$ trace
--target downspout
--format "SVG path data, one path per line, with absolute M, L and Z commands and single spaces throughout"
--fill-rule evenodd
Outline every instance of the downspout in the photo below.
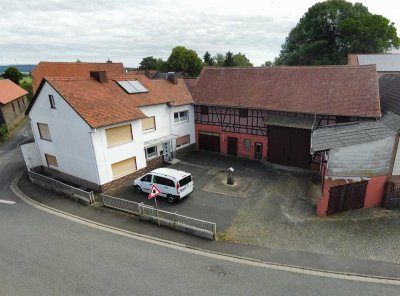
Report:
M 94 159 L 96 172 L 97 182 L 100 190 L 101 183 L 100 185 L 100 182 L 99 171 L 97 163 L 97 159 L 94 147 L 93 140 L 93 134 L 97 132 L 97 131 L 96 127 L 95 129 L 92 128 L 89 133 L 90 135 L 91 145 Z
M 173 134 L 172 129 L 172 121 L 171 116 L 173 119 L 174 113 L 174 109 L 175 101 L 172 101 L 170 105 L 171 105 L 171 107 L 169 117 L 169 122 L 170 132 L 171 136 Z M 171 157 L 170 157 L 172 161 L 173 155 L 176 151 L 176 147 L 173 146 L 173 140 L 170 140 L 170 145 L 171 145 L 170 149 Z M 188 115 L 189 117 L 189 114 Z

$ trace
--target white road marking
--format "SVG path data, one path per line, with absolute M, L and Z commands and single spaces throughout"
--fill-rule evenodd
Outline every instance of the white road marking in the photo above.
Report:
M 400 279 L 349 273 L 341 272 L 336 272 L 299 267 L 267 262 L 256 259 L 249 258 L 226 254 L 197 248 L 189 247 L 183 244 L 157 238 L 121 229 L 100 223 L 67 213 L 50 207 L 34 200 L 25 195 L 16 185 L 19 179 L 23 176 L 23 172 L 11 182 L 10 188 L 22 201 L 36 208 L 46 212 L 77 223 L 108 232 L 122 236 L 180 251 L 210 258 L 257 267 L 313 276 L 370 283 L 395 285 L 400 287 Z
M 5 200 L 0 200 L 0 203 L 10 204 L 14 204 L 17 202 Z

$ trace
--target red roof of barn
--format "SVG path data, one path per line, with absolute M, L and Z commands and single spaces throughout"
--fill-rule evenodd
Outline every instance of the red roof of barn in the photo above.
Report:
M 196 82 L 192 92 L 193 98 L 196 104 L 203 105 L 230 106 L 235 107 L 252 108 L 301 113 L 340 115 L 345 116 L 380 117 L 380 106 L 377 75 L 375 65 L 368 66 L 316 66 L 294 67 L 226 68 L 204 68 Z
M 29 93 L 21 87 L 10 80 L 8 79 L 4 79 L 6 80 L 0 80 L 0 103 L 2 104 L 6 104 L 27 94 Z
M 122 63 L 97 63 L 75 62 L 44 62 L 42 61 L 33 69 L 32 74 L 32 83 L 33 91 L 35 92 L 39 86 L 41 81 L 45 77 L 90 77 L 90 71 L 107 71 L 108 74 L 121 75 L 125 74 L 126 72 Z
M 107 82 L 101 83 L 94 79 L 89 77 L 73 78 L 69 77 L 63 78 L 57 78 L 45 77 L 45 79 L 91 127 L 96 128 L 147 117 L 140 111 L 139 107 L 164 103 L 173 103 L 175 106 L 189 104 L 193 104 L 193 99 L 182 78 L 178 80 L 178 84 L 175 85 L 166 80 L 151 80 L 142 75 L 124 74 L 126 75 L 110 75 Z M 142 93 L 128 94 L 117 82 L 119 80 L 137 80 L 150 92 Z M 39 88 L 37 96 L 41 92 Z M 31 109 L 32 103 L 27 112 Z

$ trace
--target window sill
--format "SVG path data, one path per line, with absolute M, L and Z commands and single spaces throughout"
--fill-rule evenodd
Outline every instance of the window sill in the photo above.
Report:
M 187 144 L 181 145 L 178 147 L 176 147 L 176 150 L 179 150 L 186 147 L 190 145 L 190 143 L 185 143 Z
M 152 133 L 156 131 L 156 129 L 151 129 L 147 130 L 142 130 L 143 135 L 144 134 L 147 134 Z
M 40 138 L 40 139 L 48 142 L 52 142 L 52 139 Z
M 149 160 L 150 160 L 154 159 L 158 157 L 158 155 L 154 155 L 154 156 L 147 157 L 146 155 L 146 161 Z
M 185 121 L 175 122 L 174 121 L 174 125 L 178 125 L 187 123 L 190 121 L 188 120 Z

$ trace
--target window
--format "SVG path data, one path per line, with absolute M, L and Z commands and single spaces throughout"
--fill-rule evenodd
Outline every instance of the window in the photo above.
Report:
M 157 146 L 152 146 L 154 147 L 149 147 L 145 149 L 146 155 L 146 157 L 147 159 L 152 158 L 156 156 L 157 156 Z
M 176 148 L 178 148 L 182 146 L 184 146 L 190 143 L 190 135 L 186 135 L 176 139 Z
M 155 121 L 155 117 L 153 116 L 151 117 L 144 118 L 140 121 L 142 122 L 142 131 L 148 131 L 155 130 L 156 128 Z
M 187 122 L 189 120 L 188 116 L 188 112 L 187 110 L 185 111 L 175 112 L 174 115 L 174 122 L 176 123 L 183 122 Z
M 203 115 L 208 115 L 209 114 L 208 110 L 208 106 L 200 106 L 202 116 Z
M 248 110 L 246 109 L 239 109 L 239 117 L 248 117 Z
M 153 175 L 150 174 L 146 175 L 143 177 L 141 179 L 142 182 L 151 182 L 152 176 Z
M 251 147 L 251 139 L 244 139 L 243 142 L 244 149 L 250 149 Z
M 51 108 L 55 109 L 56 107 L 55 108 L 55 103 L 53 95 L 49 95 L 49 100 Z
M 57 160 L 55 156 L 51 155 L 45 154 L 45 156 L 48 167 L 56 167 L 57 169 L 58 165 Z
M 20 114 L 22 112 L 20 102 L 18 99 L 17 102 L 19 108 Z
M 41 139 L 47 140 L 50 141 L 52 140 L 51 137 L 48 125 L 46 124 L 41 123 L 37 123 L 38 128 Z
M 192 176 L 190 175 L 186 177 L 185 177 L 179 181 L 180 186 L 182 187 L 186 185 L 192 181 Z
M 171 187 L 175 187 L 175 185 L 174 181 L 166 178 L 155 175 L 154 176 L 154 183 L 162 185 Z
M 131 124 L 127 124 L 127 125 L 120 126 L 112 128 L 106 129 L 106 135 L 108 147 L 111 147 L 127 143 L 132 141 L 133 139 L 132 133 Z
M 115 179 L 119 178 L 134 172 L 136 171 L 136 159 L 137 158 L 133 157 L 119 162 L 117 162 L 111 165 L 112 169 L 113 177 Z

